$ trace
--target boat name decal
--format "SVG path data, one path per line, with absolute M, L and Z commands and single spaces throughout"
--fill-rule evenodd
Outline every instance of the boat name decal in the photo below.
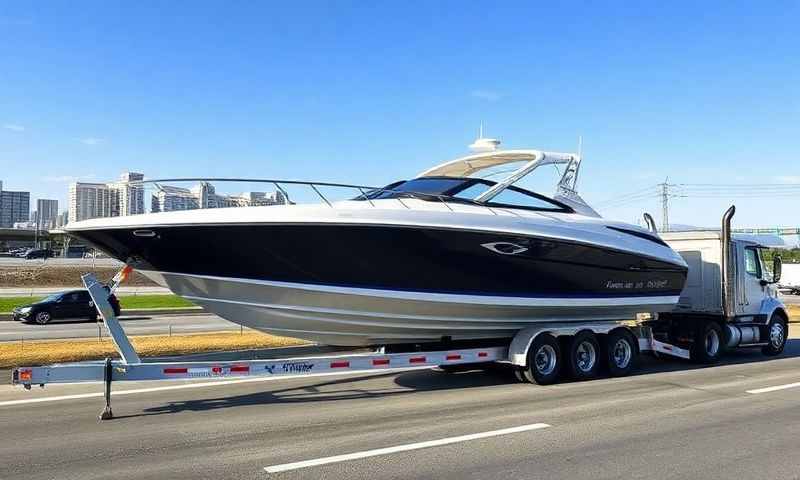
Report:
M 610 289 L 661 289 L 667 287 L 669 281 L 664 279 L 665 280 L 653 280 L 633 282 L 628 282 L 609 280 L 605 283 L 605 288 Z

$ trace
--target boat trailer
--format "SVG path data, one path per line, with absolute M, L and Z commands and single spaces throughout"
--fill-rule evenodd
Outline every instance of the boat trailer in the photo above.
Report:
M 323 374 L 405 369 L 437 366 L 446 369 L 451 366 L 495 362 L 511 364 L 518 371 L 528 365 L 528 350 L 538 334 L 547 333 L 556 337 L 571 335 L 587 330 L 597 334 L 606 334 L 615 329 L 625 328 L 637 338 L 639 351 L 647 351 L 688 359 L 690 351 L 654 339 L 650 328 L 617 321 L 587 324 L 575 323 L 550 324 L 525 328 L 519 332 L 507 346 L 475 348 L 457 348 L 446 350 L 385 353 L 381 350 L 369 353 L 262 360 L 179 362 L 144 362 L 139 357 L 115 314 L 109 298 L 131 270 L 126 265 L 109 285 L 102 284 L 93 274 L 83 274 L 82 279 L 120 356 L 119 361 L 107 357 L 104 362 L 92 362 L 16 368 L 12 369 L 12 384 L 21 385 L 29 391 L 33 385 L 44 386 L 51 383 L 103 382 L 105 405 L 99 416 L 100 421 L 112 419 L 111 396 L 112 383 L 122 381 L 208 379 L 249 378 L 253 377 L 308 376 Z

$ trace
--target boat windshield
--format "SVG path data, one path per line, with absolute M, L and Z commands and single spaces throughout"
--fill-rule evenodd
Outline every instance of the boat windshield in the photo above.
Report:
M 415 197 L 424 199 L 426 195 L 430 195 L 432 200 L 440 200 L 440 197 L 449 197 L 454 200 L 469 203 L 475 202 L 477 198 L 497 183 L 493 181 L 481 178 L 453 177 L 438 176 L 436 177 L 420 177 L 405 181 L 397 182 L 386 186 L 384 190 L 378 190 L 368 193 L 366 197 L 371 200 L 382 199 Z M 489 206 L 503 207 L 562 212 L 573 212 L 571 208 L 562 203 L 539 194 L 515 186 L 511 186 L 487 202 L 482 204 Z M 363 196 L 357 199 L 365 200 Z

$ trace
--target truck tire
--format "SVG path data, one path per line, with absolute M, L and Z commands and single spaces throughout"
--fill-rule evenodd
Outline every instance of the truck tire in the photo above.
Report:
M 528 382 L 543 385 L 551 384 L 556 382 L 560 372 L 562 360 L 561 350 L 557 339 L 548 333 L 541 333 L 535 337 L 528 351 L 527 358 L 527 365 L 521 370 L 524 377 Z
M 639 348 L 638 347 L 638 341 L 635 336 L 626 329 L 621 328 L 612 331 L 604 338 L 601 346 L 605 361 L 605 365 L 610 375 L 615 377 L 626 376 L 635 370 L 638 363 Z
M 723 331 L 721 325 L 716 320 L 707 320 L 700 323 L 696 329 L 693 338 L 693 342 L 691 350 L 691 358 L 695 363 L 706 364 L 712 364 L 716 363 L 720 360 L 723 350 L 724 345 L 723 338 Z
M 767 325 L 766 334 L 767 345 L 762 348 L 762 354 L 769 356 L 775 356 L 780 354 L 783 352 L 788 336 L 788 323 L 784 315 L 779 312 L 775 312 L 771 316 L 770 320 Z
M 601 361 L 601 350 L 596 336 L 592 331 L 584 330 L 569 338 L 565 361 L 572 377 L 576 380 L 585 380 L 595 378 L 598 373 Z

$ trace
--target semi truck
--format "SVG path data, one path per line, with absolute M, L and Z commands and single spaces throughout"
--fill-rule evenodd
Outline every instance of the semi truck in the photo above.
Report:
M 29 389 L 34 385 L 44 386 L 49 383 L 100 381 L 105 382 L 105 404 L 100 419 L 112 419 L 111 386 L 113 382 L 126 381 L 273 376 L 297 376 L 427 367 L 437 367 L 447 372 L 493 363 L 507 364 L 520 381 L 541 384 L 552 384 L 567 376 L 579 380 L 591 379 L 604 372 L 611 376 L 623 376 L 635 371 L 641 351 L 709 364 L 717 362 L 726 351 L 741 348 L 758 348 L 767 356 L 780 355 L 787 341 L 789 315 L 777 292 L 782 266 L 780 257 L 775 256 L 770 270 L 766 267 L 762 250 L 766 247 L 751 238 L 732 236 L 731 223 L 735 210 L 733 206 L 725 213 L 720 231 L 664 232 L 660 237 L 682 256 L 689 266 L 688 278 L 675 309 L 667 313 L 588 323 L 578 322 L 560 322 L 530 326 L 519 331 L 512 339 L 489 342 L 407 346 L 405 352 L 381 348 L 365 353 L 296 358 L 215 362 L 142 362 L 118 321 L 108 297 L 119 284 L 103 285 L 90 273 L 82 278 L 118 351 L 121 360 L 107 359 L 103 362 L 14 368 L 11 382 Z M 655 232 L 655 222 L 646 214 L 647 225 Z

